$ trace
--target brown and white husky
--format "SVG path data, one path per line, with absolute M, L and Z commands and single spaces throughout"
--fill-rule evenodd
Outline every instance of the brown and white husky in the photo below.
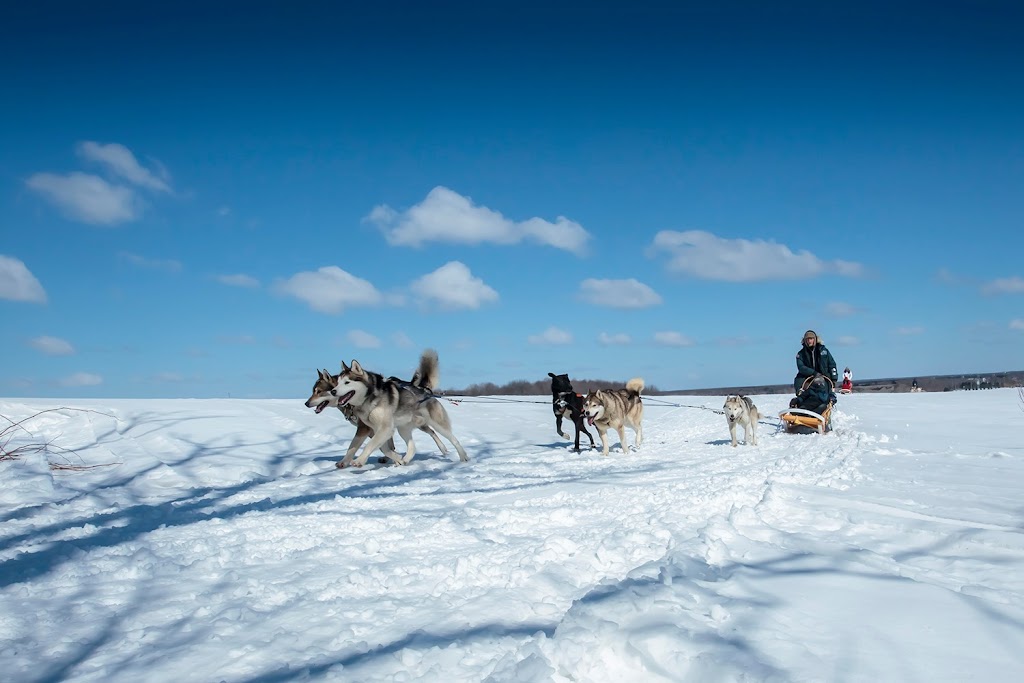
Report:
M 639 448 L 643 439 L 642 421 L 643 413 L 643 406 L 640 394 L 644 387 L 644 379 L 634 378 L 627 382 L 624 389 L 590 391 L 583 402 L 583 414 L 588 423 L 596 428 L 602 441 L 603 455 L 607 456 L 609 452 L 608 440 L 606 433 L 609 428 L 616 430 L 620 439 L 620 446 L 625 454 L 627 449 L 625 426 L 631 427 L 635 433 L 634 450 Z

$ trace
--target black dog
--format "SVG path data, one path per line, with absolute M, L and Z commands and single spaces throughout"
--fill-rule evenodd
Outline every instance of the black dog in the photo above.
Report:
M 556 420 L 556 430 L 561 437 L 569 439 L 568 435 L 562 432 L 562 425 L 563 417 L 568 416 L 573 422 L 576 428 L 574 451 L 580 452 L 580 435 L 581 431 L 587 435 L 591 443 L 591 448 L 595 447 L 594 439 L 584 425 L 583 406 L 583 397 L 574 391 L 567 374 L 556 375 L 549 372 L 552 381 L 551 386 L 553 398 L 553 410 Z

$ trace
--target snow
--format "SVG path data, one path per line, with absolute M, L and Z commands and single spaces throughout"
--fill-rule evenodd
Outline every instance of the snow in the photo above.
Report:
M 411 465 L 334 469 L 354 430 L 335 409 L 316 415 L 299 400 L 0 400 L 0 415 L 15 421 L 61 406 L 27 421 L 9 445 L 49 442 L 52 450 L 0 464 L 0 657 L 7 681 L 492 681 L 1019 681 L 1024 677 L 1024 416 L 1018 391 L 847 395 L 833 413 L 835 432 L 822 436 L 780 434 L 776 417 L 789 396 L 754 396 L 763 415 L 757 446 L 731 447 L 720 397 L 646 397 L 643 446 L 624 455 L 613 432 L 609 457 L 590 450 L 576 455 L 555 432 L 549 397 L 467 399 L 445 405 L 471 461 L 441 455 L 426 433 L 416 432 L 417 457 Z M 85 470 L 50 470 L 47 461 L 101 467 Z

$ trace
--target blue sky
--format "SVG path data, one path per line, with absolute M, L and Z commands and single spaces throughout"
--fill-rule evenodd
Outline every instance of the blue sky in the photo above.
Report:
M 439 350 L 442 387 L 546 378 L 548 371 L 619 380 L 639 375 L 664 390 L 792 381 L 800 335 L 810 327 L 858 378 L 1024 370 L 1024 52 L 1018 44 L 1024 16 L 1014 3 L 713 3 L 464 4 L 178 3 L 166 7 L 42 2 L 4 10 L 0 46 L 4 103 L 0 111 L 0 356 L 0 397 L 305 397 L 318 369 L 354 359 L 385 374 L 410 375 L 423 347 Z

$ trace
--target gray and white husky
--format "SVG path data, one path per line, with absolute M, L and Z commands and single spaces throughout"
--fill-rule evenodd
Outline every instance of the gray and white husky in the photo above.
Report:
M 738 445 L 737 434 L 737 425 L 743 426 L 744 432 L 744 443 L 751 445 L 757 445 L 756 434 L 756 425 L 761 416 L 753 401 L 748 397 L 740 395 L 726 397 L 723 409 L 726 417 L 731 438 L 731 444 L 734 448 Z
M 327 394 L 336 397 L 338 407 L 345 411 L 348 406 L 353 417 L 368 428 L 361 433 L 357 425 L 357 431 L 343 459 L 337 463 L 338 467 L 363 466 L 371 453 L 379 448 L 398 464 L 409 464 L 415 455 L 415 445 L 411 435 L 414 429 L 429 428 L 449 440 L 454 445 L 462 462 L 469 461 L 466 452 L 452 431 L 450 420 L 444 407 L 431 391 L 437 386 L 439 375 L 437 353 L 429 348 L 421 355 L 419 367 L 409 383 L 394 377 L 384 378 L 381 374 L 366 370 L 354 359 L 350 365 L 342 363 L 342 372 L 336 376 L 327 375 L 333 385 Z M 386 444 L 396 430 L 406 443 L 407 449 L 404 459 Z M 324 399 L 311 398 L 306 405 L 321 410 Z M 368 435 L 370 437 L 358 458 L 353 458 Z
M 644 379 L 634 378 L 627 382 L 624 389 L 590 391 L 583 402 L 583 414 L 589 425 L 596 427 L 602 442 L 604 456 L 608 456 L 609 448 L 606 432 L 610 428 L 616 430 L 620 439 L 620 446 L 625 454 L 627 450 L 625 426 L 631 427 L 635 433 L 634 450 L 641 446 L 643 437 L 642 423 L 643 407 L 640 395 L 644 387 Z
M 337 387 L 339 375 L 333 375 L 326 370 L 318 370 L 318 377 L 313 386 L 310 398 L 305 403 L 306 407 L 314 408 L 317 415 L 329 407 L 338 408 L 347 421 L 356 427 L 355 438 L 361 443 L 368 437 L 372 437 L 374 433 L 370 427 L 358 419 L 352 406 L 348 404 L 342 406 L 338 405 Z M 428 426 L 424 425 L 418 429 L 430 435 L 443 455 L 447 455 L 447 448 L 434 431 Z M 393 438 L 389 437 L 385 443 L 381 446 L 380 451 L 386 456 L 391 452 L 395 452 L 395 446 Z M 382 463 L 387 462 L 388 457 L 381 457 L 377 462 Z

